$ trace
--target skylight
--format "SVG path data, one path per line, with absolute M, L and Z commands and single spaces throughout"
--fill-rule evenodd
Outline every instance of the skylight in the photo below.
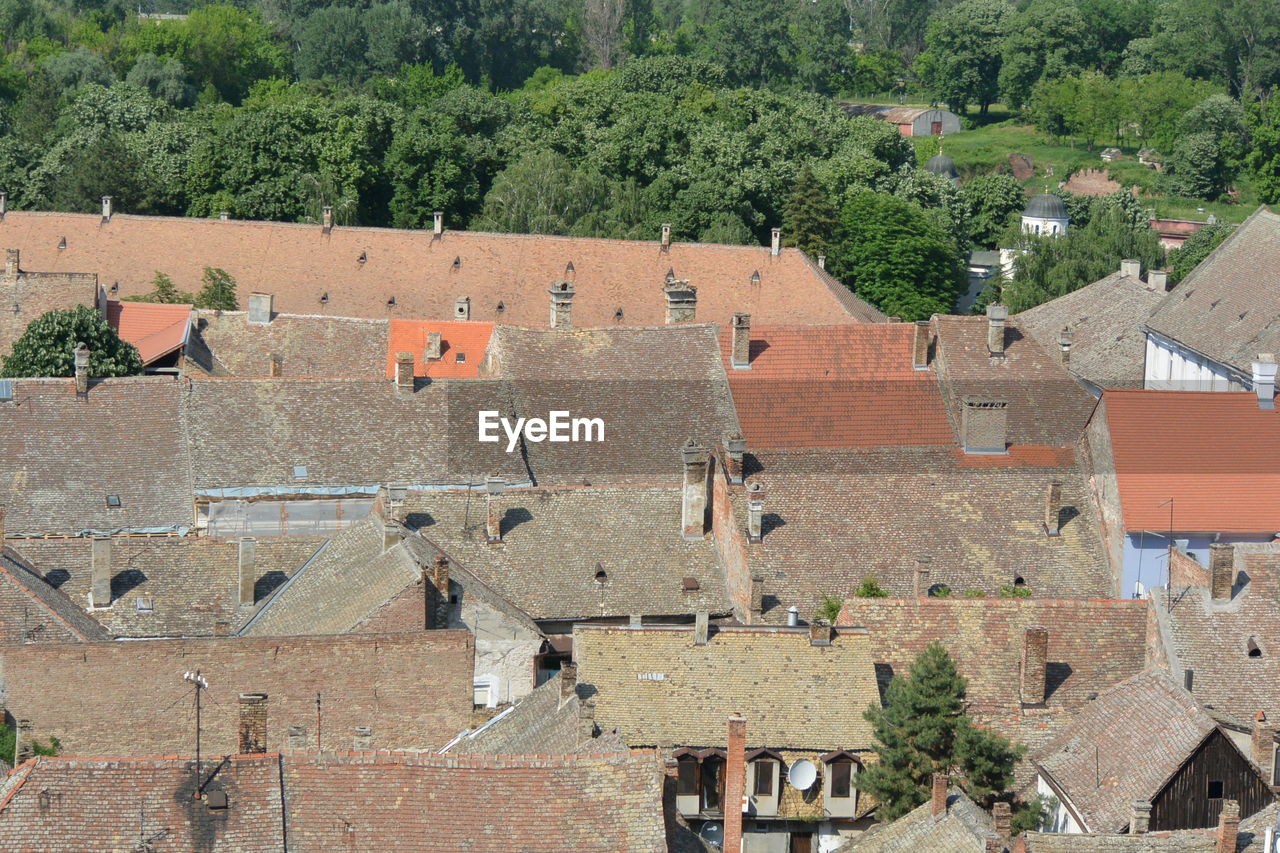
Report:
M 308 470 L 306 465 L 296 465 L 292 467 L 293 477 L 297 480 L 306 480 L 308 477 Z

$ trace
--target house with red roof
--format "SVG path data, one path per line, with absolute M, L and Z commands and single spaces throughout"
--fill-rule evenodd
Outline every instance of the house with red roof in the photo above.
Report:
M 193 305 L 177 304 L 107 301 L 107 321 L 124 341 L 132 344 L 138 349 L 145 370 L 155 372 L 164 368 L 176 368 L 179 356 L 187 344 L 191 330 Z

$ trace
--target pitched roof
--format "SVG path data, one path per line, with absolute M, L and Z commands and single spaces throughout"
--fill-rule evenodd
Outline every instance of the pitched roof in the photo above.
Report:
M 954 444 L 954 439 L 933 370 L 915 370 L 912 366 L 915 324 L 868 324 L 860 325 L 812 327 L 750 327 L 750 370 L 731 367 L 732 331 L 726 327 L 720 336 L 723 358 L 738 417 L 749 448 L 819 448 Z
M 414 357 L 414 375 L 418 377 L 443 378 L 477 378 L 494 327 L 493 323 L 461 321 L 439 321 L 391 319 L 390 324 L 390 340 L 386 355 L 386 376 L 394 378 L 397 353 L 410 352 Z M 441 337 L 441 358 L 429 361 L 425 357 L 425 351 L 430 333 L 439 333 Z
M 973 396 L 1005 400 L 1008 404 L 1007 440 L 1010 445 L 1072 445 L 1079 439 L 1096 403 L 1095 399 L 1063 369 L 1059 360 L 1047 352 L 1014 321 L 1005 323 L 1005 357 L 993 359 L 989 354 L 987 338 L 988 320 L 984 317 L 935 315 L 933 322 L 937 337 L 937 372 L 953 423 L 958 435 L 964 398 Z
M 86 275 L 21 271 L 15 279 L 0 275 L 0 356 L 7 355 L 12 345 L 22 334 L 31 322 L 51 310 L 70 309 L 80 306 L 97 306 L 98 284 L 96 275 Z M 14 245 L 3 231 L 4 219 L 0 219 L 0 243 L 10 248 Z
M 437 749 L 468 723 L 472 705 L 473 641 L 466 630 L 435 630 L 418 632 L 312 637 L 226 638 L 15 646 L 1 649 L 5 706 L 15 715 L 32 721 L 34 738 L 59 737 L 62 755 L 170 755 L 191 750 L 194 710 L 190 685 L 183 682 L 183 672 L 199 669 L 210 685 L 204 692 L 203 745 L 210 755 L 237 752 L 238 696 L 244 693 L 268 694 L 267 748 L 284 747 L 290 727 L 302 726 L 309 746 L 316 746 L 317 693 L 321 702 L 321 746 L 331 749 L 348 745 L 356 726 L 371 726 L 374 745 L 380 748 Z
M 223 622 L 234 633 L 256 610 L 255 606 L 239 604 L 239 539 L 210 537 L 121 537 L 111 538 L 112 584 L 112 606 L 108 609 L 92 609 L 87 617 L 109 630 L 115 637 L 213 637 Z M 79 607 L 89 607 L 92 567 L 92 540 L 85 538 L 19 539 L 12 544 L 49 583 Z M 324 543 L 315 537 L 282 536 L 257 538 L 254 544 L 255 601 L 259 607 L 271 592 L 308 561 Z M 151 609 L 140 609 L 136 601 L 147 598 Z
M 766 621 L 781 621 L 792 604 L 809 614 L 826 595 L 848 596 L 869 575 L 893 595 L 912 595 L 915 561 L 921 555 L 932 557 L 931 584 L 945 584 L 957 593 L 975 588 L 993 596 L 1019 576 L 1036 597 L 1111 597 L 1116 587 L 1104 554 L 1100 526 L 1085 480 L 1070 451 L 969 458 L 955 448 L 892 448 L 834 453 L 762 453 L 755 456 L 759 470 L 747 478 L 765 487 L 762 543 L 744 545 L 751 572 L 763 575 Z M 1043 524 L 1048 488 L 1055 480 L 1063 485 L 1060 536 L 1047 536 Z M 734 490 L 734 519 L 738 532 L 746 529 L 745 495 Z
M 698 287 L 699 317 L 725 323 L 735 311 L 748 311 L 765 323 L 881 322 L 884 316 L 843 287 L 798 250 L 789 248 L 774 256 L 767 247 L 674 243 L 666 249 L 656 242 L 451 231 L 436 236 L 431 231 L 338 226 L 326 234 L 319 225 L 115 215 L 105 225 L 98 215 L 10 211 L 0 222 L 0 245 L 19 247 L 35 268 L 95 272 L 118 283 L 121 296 L 146 294 L 157 269 L 170 275 L 181 289 L 196 290 L 204 267 L 220 267 L 235 278 L 239 293 L 272 292 L 278 311 L 355 317 L 451 319 L 456 298 L 470 297 L 472 320 L 544 324 L 548 315 L 550 282 L 571 277 L 575 283 L 574 322 L 581 325 L 615 325 L 619 307 L 627 324 L 660 324 L 665 318 L 663 287 L 668 271 Z M 66 249 L 55 248 L 65 236 Z
M 734 627 L 713 628 L 706 645 L 695 645 L 694 627 L 619 627 L 578 624 L 574 631 L 574 652 L 580 683 L 595 688 L 596 720 L 602 728 L 616 728 L 628 744 L 700 747 L 724 746 L 728 715 L 738 713 L 747 718 L 747 745 L 775 748 L 869 749 L 872 742 L 871 728 L 861 715 L 878 697 L 870 645 L 864 634 L 838 630 L 829 645 L 811 645 L 808 628 Z
M 1066 795 L 1088 831 L 1118 831 L 1127 825 L 1132 801 L 1152 799 L 1218 724 L 1196 703 L 1195 699 L 1163 673 L 1148 670 L 1102 692 L 1055 739 L 1032 755 L 1032 760 L 1058 791 Z
M 107 301 L 107 321 L 123 340 L 134 345 L 138 350 L 144 366 L 180 348 L 186 343 L 191 321 L 192 305 Z
M 383 375 L 383 362 L 389 334 L 387 320 L 275 314 L 270 323 L 248 323 L 246 312 L 233 312 L 202 310 L 196 312 L 196 331 L 186 353 L 185 371 L 193 375 L 263 377 L 271 375 L 273 358 L 278 363 L 281 377 L 377 377 Z
M 191 524 L 191 461 L 177 414 L 181 395 L 179 383 L 168 377 L 135 377 L 94 382 L 86 398 L 77 398 L 71 379 L 14 380 L 14 400 L 0 405 L 0 499 L 6 504 L 8 535 L 167 527 L 176 529 Z M 107 506 L 108 495 L 119 496 L 119 507 Z
M 1218 853 L 1216 830 L 1182 830 L 1184 831 L 1150 832 L 1137 835 L 1110 833 L 1058 833 L 1028 832 L 1025 836 L 1027 853 L 1118 853 Z M 1239 850 L 1251 850 L 1247 842 Z
M 999 837 L 993 830 L 990 816 L 961 791 L 953 788 L 948 793 L 946 814 L 939 819 L 932 814 L 932 802 L 926 802 L 905 815 L 891 822 L 878 824 L 855 836 L 837 849 L 838 853 L 907 853 L 911 851 L 946 851 L 950 853 L 987 853 L 987 841 L 996 841 Z M 1004 851 L 1006 847 L 1002 844 L 998 849 Z
M 1147 322 L 1147 327 L 1247 376 L 1251 374 L 1251 363 L 1260 352 L 1276 352 L 1280 345 L 1280 290 L 1269 272 L 1280 265 L 1280 216 L 1260 207 L 1212 252 L 1167 295 Z
M 730 608 L 714 541 L 686 542 L 681 535 L 680 514 L 681 493 L 679 487 L 510 488 L 493 501 L 502 526 L 503 543 L 488 545 L 485 529 L 485 497 L 458 491 L 411 491 L 406 502 L 407 524 L 418 531 L 427 542 L 511 604 L 537 620 L 559 620 L 644 615 L 689 615 L 701 610 L 727 614 Z M 683 581 L 687 576 L 696 579 L 699 588 L 686 591 Z
M 1102 388 L 1141 387 L 1143 382 L 1146 344 L 1142 326 L 1165 296 L 1165 291 L 1150 286 L 1139 277 L 1115 272 L 1087 286 L 1018 314 L 1013 319 L 1049 354 L 1059 353 L 1059 337 L 1064 327 L 1068 328 L 1071 342 L 1069 367 L 1071 372 Z
M 110 634 L 63 593 L 46 582 L 15 552 L 6 548 L 0 541 L 0 641 L 8 643 L 98 641 L 110 639 Z
M 1181 531 L 1272 533 L 1280 529 L 1280 412 L 1260 409 L 1254 392 L 1139 391 L 1109 391 L 1105 395 L 1106 413 L 1126 530 L 1167 530 L 1170 526 L 1169 499 L 1173 498 L 1173 529 Z
M 1237 546 L 1237 565 L 1247 579 L 1229 602 L 1214 602 L 1207 587 L 1176 589 L 1171 603 L 1164 588 L 1153 588 L 1154 611 L 1164 632 L 1166 650 L 1172 671 L 1193 670 L 1192 693 L 1200 703 L 1241 720 L 1252 720 L 1261 709 L 1271 721 L 1280 721 L 1280 552 L 1272 542 L 1264 545 Z M 1251 639 L 1262 652 L 1259 657 L 1249 657 Z
M 847 102 L 841 102 L 840 105 L 848 114 L 856 116 L 869 116 L 879 118 L 894 123 L 909 123 L 929 112 L 936 111 L 932 108 L 869 104 L 863 104 Z

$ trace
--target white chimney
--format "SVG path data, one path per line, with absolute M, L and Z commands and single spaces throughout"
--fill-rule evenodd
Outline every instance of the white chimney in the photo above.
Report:
M 438 236 L 443 234 L 444 215 L 444 211 L 435 211 L 433 214 L 433 234 Z
M 988 328 L 988 348 L 991 356 L 1003 357 L 1005 349 L 1005 326 L 1008 315 L 1007 307 L 998 303 L 993 303 L 987 306 Z
M 1270 410 L 1274 409 L 1275 386 L 1277 373 L 1277 366 L 1276 355 L 1269 353 L 1260 353 L 1257 360 L 1252 363 L 1252 380 L 1254 389 L 1258 397 L 1259 409 Z
M 439 332 L 429 332 L 427 335 L 427 341 L 424 355 L 424 359 L 429 361 L 438 360 L 442 357 L 442 334 Z
M 668 222 L 661 225 L 661 247 L 665 250 L 669 248 L 671 241 L 671 230 L 672 226 Z
M 273 313 L 273 294 L 254 292 L 249 295 L 247 322 L 257 324 L 268 324 L 272 321 Z
M 1141 262 L 1136 259 L 1123 259 L 1121 262 L 1120 272 L 1121 276 L 1139 277 L 1141 273 Z
M 776 256 L 780 255 L 781 245 L 781 228 L 773 228 L 771 231 L 771 255 Z
M 102 208 L 102 218 L 104 222 L 110 220 L 112 216 L 112 197 L 104 195 L 101 200 Z
M 1148 270 L 1148 287 L 1162 292 L 1167 291 L 1168 287 L 1167 270 Z

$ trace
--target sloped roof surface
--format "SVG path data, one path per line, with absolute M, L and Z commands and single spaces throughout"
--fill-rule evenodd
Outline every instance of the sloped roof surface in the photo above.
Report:
M 111 639 L 110 634 L 62 592 L 44 581 L 25 560 L 0 542 L 0 639 L 7 643 L 97 641 Z
M 609 732 L 586 740 L 582 720 L 583 702 L 576 691 L 567 698 L 561 698 L 563 673 L 555 676 L 518 701 L 514 707 L 453 747 L 449 753 L 496 755 L 538 754 L 544 755 L 597 754 L 609 752 L 627 752 L 627 747 L 620 737 Z
M 948 793 L 947 812 L 940 820 L 932 816 L 932 802 L 926 802 L 895 821 L 874 826 L 869 830 L 856 836 L 837 849 L 839 853 L 907 853 L 911 851 L 945 851 L 957 853 L 988 853 L 987 841 L 996 841 L 998 837 L 991 827 L 991 817 L 962 792 L 954 788 Z M 1002 845 L 997 850 L 1004 851 L 1006 846 Z
M 376 377 L 384 375 L 383 365 L 389 332 L 387 320 L 275 314 L 270 324 L 247 323 L 247 312 L 196 311 L 197 328 L 187 352 L 187 372 L 196 375 L 263 377 L 271 375 L 273 357 L 277 357 L 281 377 Z
M 494 323 L 450 321 L 412 320 L 393 319 L 390 323 L 390 341 L 386 356 L 386 375 L 394 378 L 397 353 L 408 352 L 414 354 L 414 376 L 437 378 L 477 378 L 494 327 Z M 439 333 L 441 337 L 441 358 L 429 361 L 424 356 L 430 333 Z
M 180 348 L 186 340 L 191 319 L 192 305 L 108 301 L 107 306 L 107 320 L 123 340 L 134 345 L 138 349 L 144 366 Z

